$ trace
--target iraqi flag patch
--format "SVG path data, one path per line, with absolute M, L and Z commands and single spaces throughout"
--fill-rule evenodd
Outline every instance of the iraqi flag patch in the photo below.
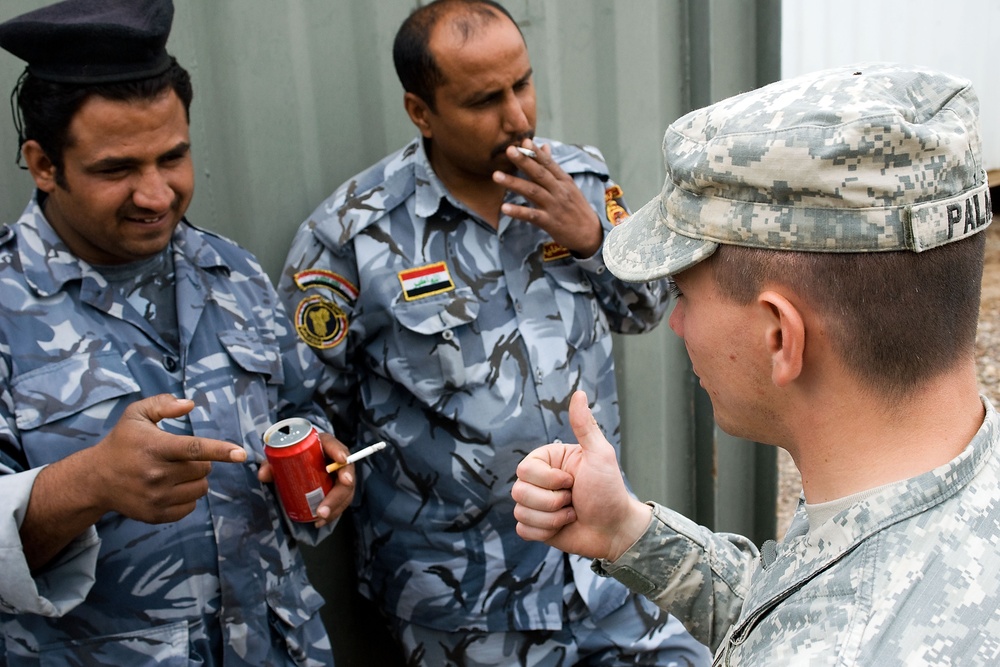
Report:
M 427 297 L 456 289 L 445 261 L 431 264 L 402 271 L 398 273 L 405 301 L 410 301 Z

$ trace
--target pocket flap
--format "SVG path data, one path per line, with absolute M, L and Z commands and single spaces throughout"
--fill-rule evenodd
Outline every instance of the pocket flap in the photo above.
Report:
M 469 287 L 462 287 L 443 295 L 412 301 L 400 301 L 393 305 L 393 313 L 399 323 L 413 332 L 426 335 L 439 333 L 445 330 L 473 322 L 478 316 L 480 304 Z
M 544 267 L 545 273 L 561 288 L 572 293 L 593 293 L 593 287 L 591 283 L 585 276 L 582 270 L 574 264 L 551 264 Z
M 31 371 L 14 379 L 11 388 L 15 404 L 17 427 L 23 430 L 34 429 L 76 413 L 96 404 L 140 391 L 140 387 L 131 374 L 121 355 L 112 349 L 98 352 L 78 354 Z
M 283 578 L 267 591 L 267 604 L 275 615 L 288 626 L 292 628 L 297 628 L 315 615 L 322 606 L 324 602 L 323 598 L 313 586 L 308 581 L 304 568 L 292 568 L 287 577 Z
M 218 338 L 227 351 L 229 355 L 238 366 L 247 372 L 268 376 L 271 383 L 283 383 L 283 372 L 279 347 L 274 342 L 264 340 L 259 333 L 253 330 L 225 330 L 218 332 Z
M 79 664 L 132 665 L 146 664 L 161 667 L 186 667 L 189 663 L 189 634 L 187 622 L 181 621 L 142 630 L 82 640 L 41 646 L 38 664 L 42 667 L 60 667 Z M 11 659 L 11 667 L 21 663 Z

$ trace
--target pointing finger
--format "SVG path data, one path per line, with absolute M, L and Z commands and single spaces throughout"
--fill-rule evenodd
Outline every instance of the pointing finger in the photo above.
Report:
M 175 436 L 179 442 L 172 447 L 163 450 L 164 459 L 170 461 L 206 461 L 229 462 L 244 462 L 247 457 L 246 451 L 241 447 L 232 443 L 214 439 L 185 436 Z

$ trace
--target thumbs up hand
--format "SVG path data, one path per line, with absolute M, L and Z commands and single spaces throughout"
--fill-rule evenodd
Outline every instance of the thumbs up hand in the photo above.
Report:
M 543 542 L 559 549 L 586 557 L 615 560 L 643 534 L 651 518 L 651 508 L 631 496 L 625 485 L 613 446 L 607 441 L 590 411 L 585 393 L 578 390 L 571 399 L 569 410 L 570 425 L 580 444 L 549 444 L 532 451 L 518 464 L 516 481 L 512 489 L 517 532 L 523 539 Z

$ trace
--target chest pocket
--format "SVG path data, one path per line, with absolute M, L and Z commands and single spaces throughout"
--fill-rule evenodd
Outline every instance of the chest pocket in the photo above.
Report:
M 574 263 L 546 263 L 544 268 L 545 274 L 553 286 L 553 291 L 557 307 L 564 325 L 569 345 L 577 349 L 587 348 L 610 333 L 606 316 L 600 307 L 590 282 Z
M 408 387 L 415 395 L 428 402 L 433 402 L 442 394 L 473 384 L 480 384 L 487 378 L 489 365 L 480 333 L 476 324 L 481 305 L 467 286 L 442 295 L 414 301 L 399 301 L 392 306 L 393 317 L 400 326 L 396 335 L 395 351 L 390 352 L 387 362 L 394 379 Z
M 284 384 L 283 368 L 279 349 L 275 340 L 267 341 L 255 331 L 229 330 L 218 332 L 218 338 L 234 362 L 246 372 L 266 376 L 268 384 Z
M 284 373 L 281 354 L 277 341 L 256 330 L 224 330 L 217 333 L 220 342 L 225 349 L 234 366 L 232 377 L 223 376 L 226 384 L 213 388 L 221 394 L 210 404 L 225 405 L 231 401 L 235 402 L 243 443 L 256 451 L 262 447 L 259 437 L 276 418 L 276 413 L 272 413 L 272 407 L 278 405 L 278 390 L 284 383 Z
M 78 354 L 27 372 L 13 379 L 11 385 L 16 425 L 21 431 L 22 445 L 32 467 L 58 460 L 103 437 L 117 416 L 118 400 L 139 393 L 140 388 L 120 354 L 112 349 L 98 352 Z M 34 438 L 44 438 L 44 446 L 31 446 Z

